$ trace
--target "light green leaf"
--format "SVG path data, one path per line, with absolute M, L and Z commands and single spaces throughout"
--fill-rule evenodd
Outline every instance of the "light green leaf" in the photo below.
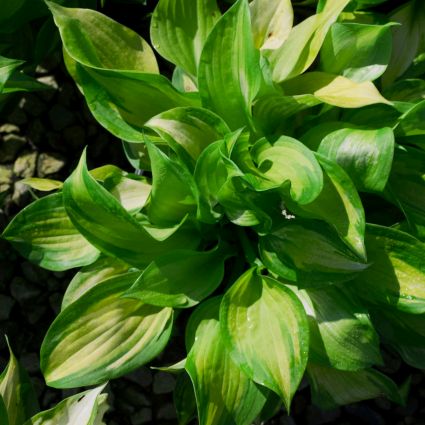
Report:
M 307 287 L 351 280 L 357 274 L 368 266 L 361 262 L 326 223 L 312 220 L 290 220 L 278 229 L 260 239 L 260 253 L 262 261 L 268 269 L 287 280 L 299 283 Z
M 182 69 L 178 67 L 176 67 L 173 72 L 172 77 L 172 83 L 175 88 L 181 92 L 196 92 L 198 91 L 197 87 L 191 77 Z
M 60 189 L 62 188 L 63 184 L 61 181 L 49 179 L 32 177 L 33 178 L 28 178 L 21 180 L 20 179 L 20 183 L 27 185 L 34 189 L 41 191 L 50 191 Z
M 133 283 L 140 273 L 135 272 L 113 277 L 94 287 L 62 311 L 50 327 L 42 344 L 40 362 L 43 373 L 48 385 L 57 388 L 68 388 L 98 384 L 125 374 L 148 362 L 162 351 L 170 337 L 172 322 L 172 309 L 150 306 L 133 299 L 120 297 Z
M 391 32 L 390 25 L 369 25 L 353 23 L 334 23 L 330 29 L 323 45 L 320 58 L 321 67 L 325 72 L 344 76 L 355 82 L 373 81 L 383 74 L 389 62 L 391 54 Z
M 365 216 L 361 200 L 353 183 L 347 174 L 336 163 L 316 154 L 316 156 L 323 169 L 323 177 L 324 179 L 323 188 L 318 197 L 312 202 L 303 206 L 290 205 L 290 208 L 296 213 L 304 217 L 320 219 L 325 221 L 336 230 L 341 238 L 362 260 L 366 260 L 366 255 L 364 243 L 365 221 Z
M 186 364 L 186 369 L 192 381 L 195 392 L 198 409 L 199 425 L 250 425 L 260 412 L 266 400 L 265 391 L 260 389 L 234 362 L 220 332 L 219 313 L 220 298 L 213 298 L 202 304 L 193 314 L 188 325 L 188 329 L 193 329 L 193 336 L 194 342 L 190 349 Z
M 161 225 L 173 225 L 182 221 L 187 215 L 196 212 L 196 188 L 193 177 L 184 165 L 174 161 L 152 143 L 145 141 L 148 150 L 151 166 L 153 179 L 151 195 L 148 208 L 148 216 L 151 223 Z
M 198 78 L 198 85 L 203 105 L 219 115 L 224 119 L 232 130 L 251 124 L 251 108 L 252 102 L 259 89 L 261 74 L 258 51 L 254 47 L 251 30 L 248 2 L 247 0 L 238 0 L 218 21 L 206 41 L 200 60 Z
M 21 366 L 14 355 L 7 339 L 6 339 L 9 349 L 9 361 L 7 366 L 0 376 L 0 397 L 4 411 L 2 412 L 0 407 L 0 419 L 2 413 L 6 415 L 7 425 L 22 425 L 26 419 L 27 419 L 37 411 L 38 405 L 35 393 L 29 378 L 26 372 Z
M 22 210 L 12 221 L 5 230 L 2 236 L 11 242 L 14 247 L 26 258 L 35 263 L 50 270 L 59 271 L 90 264 L 97 259 L 100 252 L 82 236 L 72 223 L 68 216 L 64 207 L 62 193 L 56 193 L 37 200 Z
M 396 22 L 402 25 L 392 27 L 392 33 L 393 47 L 390 62 L 387 69 L 382 78 L 384 85 L 388 85 L 407 70 L 419 52 L 422 43 L 425 36 L 425 12 L 419 1 L 411 0 L 399 7 L 389 18 L 391 22 Z
M 272 77 L 275 82 L 281 82 L 301 74 L 313 63 L 321 48 L 326 35 L 329 29 L 350 0 L 328 0 L 325 5 L 324 9 L 319 13 L 311 16 L 300 23 L 293 27 L 288 37 L 281 47 L 272 51 L 268 58 L 271 64 L 273 71 Z
M 79 298 L 85 293 L 93 287 L 114 276 L 126 273 L 129 269 L 129 265 L 115 258 L 107 257 L 101 257 L 92 264 L 84 267 L 76 274 L 69 284 L 62 300 L 61 311 Z
M 181 68 L 196 78 L 199 60 L 203 47 L 208 36 L 220 16 L 220 12 L 218 8 L 215 0 L 160 0 L 157 5 L 153 13 L 151 21 L 150 32 L 152 43 L 155 49 L 165 58 Z
M 188 154 L 192 160 L 196 160 L 204 149 L 212 143 L 223 138 L 230 131 L 228 127 L 220 117 L 206 109 L 205 108 L 176 108 L 165 112 L 152 118 L 146 123 L 146 127 L 150 128 L 156 132 L 167 141 L 172 149 L 183 158 Z
M 292 291 L 279 282 L 271 278 L 259 275 L 255 269 L 250 269 L 239 278 L 223 297 L 220 309 L 220 321 L 222 334 L 234 360 L 248 376 L 256 382 L 272 390 L 281 397 L 288 411 L 293 397 L 302 378 L 307 363 L 309 339 L 308 321 L 301 303 Z
M 282 192 L 289 191 L 291 199 L 300 204 L 306 204 L 312 202 L 321 192 L 323 185 L 323 174 L 320 166 L 313 153 L 300 142 L 290 137 L 282 136 L 272 144 L 265 139 L 260 139 L 253 147 L 251 152 L 253 160 L 257 164 L 259 172 L 263 174 L 265 181 L 255 181 L 259 188 L 268 189 L 281 188 Z
M 255 47 L 258 49 L 264 49 L 273 50 L 279 48 L 289 35 L 292 28 L 293 20 L 294 16 L 291 1 L 289 0 L 253 0 L 250 4 L 252 27 Z
M 284 82 L 282 86 L 286 95 L 312 94 L 319 100 L 327 104 L 343 108 L 358 108 L 369 105 L 380 103 L 391 105 L 391 103 L 382 96 L 374 85 L 368 81 L 358 83 L 342 76 L 333 75 L 321 72 L 309 72 L 290 80 Z
M 204 252 L 184 250 L 176 250 L 154 260 L 142 273 L 125 295 L 130 298 L 134 298 L 152 305 L 182 308 L 192 307 L 210 295 L 221 283 L 224 273 L 224 262 L 231 254 L 225 247 L 217 245 L 214 249 Z M 208 268 L 208 274 L 204 273 Z
M 105 409 L 103 405 L 106 404 L 106 394 L 100 394 L 104 388 L 105 384 L 90 390 L 71 396 L 57 404 L 54 408 L 40 413 L 36 415 L 26 422 L 25 425 L 69 425 L 73 424 L 84 425 L 100 425 L 105 423 L 101 421 Z
M 198 241 L 194 230 L 180 225 L 171 229 L 165 235 L 167 239 L 161 241 L 153 236 L 148 230 L 124 209 L 117 200 L 90 175 L 85 164 L 85 153 L 84 153 L 77 168 L 71 176 L 65 181 L 63 189 L 65 209 L 76 227 L 91 243 L 105 253 L 121 259 L 129 264 L 136 266 L 145 266 L 160 254 L 177 247 L 196 248 Z M 114 228 L 114 232 L 109 231 Z
M 151 365 L 151 369 L 158 370 L 175 374 L 179 374 L 184 370 L 186 362 L 186 358 L 185 358 L 173 364 L 168 366 L 161 366 L 156 367 Z
M 382 192 L 386 186 L 391 170 L 394 152 L 394 135 L 391 128 L 386 127 L 376 130 L 348 129 L 338 130 L 327 135 L 320 144 L 318 152 L 341 166 L 351 178 L 359 190 L 377 192 Z
M 402 398 L 396 385 L 391 379 L 379 372 L 373 369 L 367 369 L 354 372 L 338 370 L 313 364 L 309 364 L 307 368 L 307 373 L 311 386 L 313 403 L 323 409 L 333 409 L 341 405 L 349 404 L 364 400 L 372 399 L 377 397 L 384 396 L 396 403 L 403 404 Z
M 368 225 L 365 239 L 370 267 L 358 275 L 355 284 L 356 292 L 362 297 L 375 303 L 393 307 L 399 310 L 416 314 L 425 313 L 425 245 L 406 233 L 393 229 L 376 225 Z
M 53 2 L 47 2 L 60 33 L 65 50 L 78 63 L 92 68 L 116 70 L 139 71 L 150 73 L 158 73 L 158 66 L 153 52 L 149 45 L 138 34 L 98 12 L 90 9 L 68 8 L 63 7 Z
M 374 364 L 382 364 L 378 336 L 372 324 L 367 311 L 356 298 L 342 287 L 330 286 L 325 288 L 302 290 L 291 287 L 302 302 L 309 319 L 310 329 L 310 351 L 309 360 L 319 364 L 342 370 L 354 371 L 370 367 Z

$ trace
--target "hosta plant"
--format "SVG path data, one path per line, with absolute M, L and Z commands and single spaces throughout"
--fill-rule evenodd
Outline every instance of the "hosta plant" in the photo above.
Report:
M 382 350 L 391 350 L 413 367 L 425 368 L 425 117 L 424 45 L 425 11 L 420 1 L 403 2 L 395 11 L 383 0 L 331 0 L 315 2 L 291 2 L 287 0 L 239 0 L 220 10 L 214 0 L 160 0 L 151 18 L 150 42 L 158 54 L 174 66 L 172 75 L 160 73 L 155 52 L 139 35 L 97 12 L 48 3 L 61 36 L 66 65 L 98 122 L 121 140 L 135 173 L 125 172 L 112 165 L 89 170 L 84 152 L 74 172 L 64 183 L 41 180 L 28 181 L 34 188 L 57 191 L 38 200 L 19 213 L 2 234 L 23 256 L 50 270 L 64 270 L 81 266 L 64 295 L 62 310 L 48 331 L 41 349 L 41 367 L 48 385 L 58 388 L 100 385 L 152 361 L 167 346 L 176 318 L 185 328 L 187 358 L 167 369 L 178 374 L 176 403 L 180 424 L 189 422 L 196 408 L 200 424 L 249 425 L 257 418 L 266 419 L 282 401 L 287 411 L 304 375 L 310 384 L 313 402 L 325 409 L 382 395 L 403 404 L 406 386 L 392 381 L 378 369 L 383 365 Z

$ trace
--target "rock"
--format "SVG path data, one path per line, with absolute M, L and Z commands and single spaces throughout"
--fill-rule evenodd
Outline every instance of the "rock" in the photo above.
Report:
M 33 177 L 35 173 L 37 158 L 37 152 L 29 152 L 27 151 L 19 156 L 16 160 L 13 167 L 13 171 L 15 175 L 22 178 L 26 178 Z
M 9 123 L 6 123 L 0 126 L 0 133 L 11 134 L 9 133 L 14 133 L 18 134 L 20 131 L 19 127 L 13 124 Z
M 66 128 L 63 133 L 63 136 L 66 143 L 71 148 L 79 150 L 83 148 L 85 144 L 85 132 L 83 128 L 81 126 L 73 125 L 73 126 Z
M 30 141 L 34 144 L 36 145 L 40 144 L 43 139 L 44 141 L 45 133 L 45 129 L 42 123 L 39 119 L 34 119 L 36 120 L 31 121 L 27 131 L 27 136 Z
M 296 424 L 295 420 L 291 417 L 289 416 L 285 416 L 280 418 L 278 424 L 281 425 L 296 425 Z
M 60 131 L 74 123 L 75 119 L 74 114 L 70 110 L 59 104 L 55 104 L 49 112 L 49 116 L 53 129 L 57 131 Z
M 385 425 L 385 421 L 381 415 L 377 412 L 366 405 L 358 403 L 358 404 L 349 405 L 345 407 L 346 411 L 353 416 L 359 421 L 363 424 L 368 425 Z
M 173 391 L 175 386 L 175 379 L 171 374 L 163 372 L 160 371 L 155 374 L 153 382 L 153 392 L 156 394 L 164 394 L 169 393 Z
M 36 95 L 32 94 L 27 94 L 21 101 L 20 105 L 26 113 L 34 117 L 40 116 L 42 114 L 47 110 L 47 107 L 45 103 L 39 98 Z
M 27 116 L 23 110 L 19 108 L 15 108 L 13 112 L 7 117 L 7 120 L 12 123 L 18 125 L 16 126 L 21 126 L 27 123 L 28 119 L 27 120 Z
M 0 145 L 0 163 L 6 163 L 14 161 L 18 153 L 21 149 L 26 143 L 25 137 L 19 136 L 15 134 L 11 133 L 12 134 L 7 134 L 3 137 L 3 141 Z
M 35 373 L 39 371 L 39 358 L 37 354 L 35 353 L 25 353 L 20 357 L 20 361 L 25 370 L 30 373 Z
M 6 191 L 10 189 L 13 183 L 13 173 L 10 165 L 0 165 L 0 193 Z
M 54 75 L 46 75 L 38 78 L 37 79 L 39 82 L 48 86 L 55 90 L 56 90 L 60 87 L 59 86 Z M 45 92 L 40 92 L 39 95 L 42 93 L 44 93 Z M 50 91 L 51 92 L 52 92 L 54 96 L 54 92 Z
M 26 279 L 30 282 L 39 284 L 47 279 L 49 275 L 49 273 L 45 270 L 27 261 L 23 261 L 21 265 L 21 270 L 25 279 Z
M 8 319 L 10 315 L 10 313 L 15 303 L 15 302 L 11 297 L 3 295 L 0 294 L 0 321 L 3 321 Z
M 29 186 L 19 182 L 16 182 L 14 186 L 13 194 L 11 199 L 14 204 L 22 208 L 28 204 L 31 200 L 31 195 Z
M 174 405 L 170 403 L 160 406 L 157 413 L 157 418 L 160 419 L 171 420 L 176 418 L 176 411 Z
M 131 416 L 130 420 L 132 425 L 140 425 L 148 423 L 152 423 L 152 417 L 153 419 L 152 410 L 148 408 L 143 408 Z
M 37 175 L 40 177 L 44 177 L 58 172 L 65 166 L 66 162 L 64 158 L 60 155 L 55 153 L 49 154 L 47 153 L 43 153 L 39 155 L 37 163 Z
M 138 369 L 128 374 L 125 378 L 130 381 L 135 383 L 143 387 L 147 387 L 151 385 L 153 380 L 151 370 L 147 367 L 146 366 Z
M 307 419 L 306 423 L 309 425 L 321 425 L 330 423 L 340 417 L 341 412 L 340 409 L 331 410 L 327 411 L 323 411 L 313 405 L 307 406 Z
M 138 407 L 145 406 L 147 407 L 151 405 L 151 400 L 148 399 L 143 393 L 143 392 L 134 385 L 126 385 L 121 391 L 122 393 L 122 397 L 126 399 L 125 400 L 133 405 Z
M 11 295 L 17 300 L 19 304 L 23 304 L 37 297 L 41 292 L 39 288 L 33 284 L 30 283 L 21 277 L 17 276 L 18 277 L 14 277 L 10 286 Z
M 60 312 L 61 308 L 62 298 L 63 298 L 62 294 L 59 293 L 55 293 L 49 296 L 49 303 L 56 315 Z
M 37 299 L 32 302 L 30 307 L 26 306 L 24 311 L 26 314 L 28 322 L 32 325 L 34 325 L 39 322 L 39 321 L 46 312 L 47 310 L 47 306 L 44 299 L 44 295 L 41 299 Z

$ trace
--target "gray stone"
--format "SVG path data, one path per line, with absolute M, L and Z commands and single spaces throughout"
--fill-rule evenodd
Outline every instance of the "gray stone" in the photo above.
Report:
M 27 131 L 27 136 L 30 141 L 37 145 L 38 144 L 44 139 L 45 135 L 45 129 L 42 123 L 39 119 L 34 119 L 30 124 Z
M 28 322 L 32 325 L 38 323 L 42 316 L 46 313 L 47 309 L 47 305 L 44 302 L 44 298 L 40 300 L 32 300 L 31 304 L 28 305 L 30 306 L 26 306 L 24 310 L 26 314 Z
M 53 129 L 57 131 L 60 131 L 69 126 L 73 124 L 75 120 L 74 114 L 69 110 L 62 105 L 56 104 L 52 108 L 49 112 L 49 116 Z
M 15 302 L 11 297 L 3 295 L 0 294 L 0 321 L 3 321 L 8 319 L 10 315 L 11 310 L 14 306 Z
M 23 110 L 18 108 L 15 108 L 14 110 L 7 118 L 8 121 L 15 124 L 19 126 L 26 124 L 28 120 L 27 116 Z
M 51 75 L 46 75 L 38 78 L 37 79 L 39 82 L 48 86 L 55 90 L 56 90 L 60 87 L 59 86 L 56 80 L 55 76 Z
M 11 133 L 19 133 L 20 131 L 19 127 L 14 124 L 8 123 L 6 123 L 0 126 L 0 133 L 10 134 Z
M 279 425 L 296 425 L 296 423 L 294 419 L 292 417 L 288 416 L 284 416 L 279 419 Z
M 155 394 L 164 394 L 169 393 L 173 391 L 175 386 L 175 379 L 171 374 L 163 372 L 160 371 L 155 374 L 153 382 L 153 390 Z
M 30 282 L 39 284 L 42 282 L 44 283 L 45 279 L 47 279 L 48 275 L 49 275 L 47 271 L 27 261 L 23 261 L 21 265 L 21 270 L 25 279 L 26 279 Z
M 81 126 L 73 125 L 73 126 L 66 128 L 63 133 L 63 136 L 66 144 L 71 147 L 75 149 L 80 149 L 84 146 L 85 142 L 85 132 L 83 128 Z
M 65 166 L 66 162 L 62 156 L 58 154 L 53 154 L 43 153 L 39 155 L 37 163 L 37 173 L 39 177 L 44 177 L 58 172 Z
M 123 396 L 127 402 L 128 402 L 137 407 L 141 407 L 143 406 L 147 407 L 151 405 L 151 402 L 141 390 L 136 388 L 134 385 L 128 385 L 124 388 L 123 392 Z
M 0 193 L 6 191 L 10 189 L 13 183 L 13 173 L 10 165 L 0 165 Z
M 25 370 L 30 373 L 35 373 L 39 371 L 39 358 L 37 354 L 35 353 L 25 353 L 21 356 L 20 361 Z
M 46 105 L 41 99 L 36 96 L 32 94 L 28 94 L 27 96 L 22 99 L 20 105 L 26 113 L 34 117 L 36 117 L 42 115 L 47 109 Z
M 35 174 L 37 158 L 37 152 L 29 152 L 27 151 L 19 156 L 16 160 L 13 166 L 13 171 L 15 175 L 22 178 L 26 178 L 33 177 Z
M 23 207 L 29 203 L 31 199 L 31 195 L 29 186 L 19 182 L 16 182 L 13 189 L 13 192 L 11 200 L 16 205 Z
M 143 387 L 147 387 L 151 385 L 153 380 L 151 371 L 148 367 L 144 366 L 128 374 L 125 378 L 130 381 L 135 383 Z
M 30 283 L 21 277 L 18 276 L 13 279 L 10 288 L 11 294 L 21 305 L 28 301 L 32 300 L 37 297 L 41 293 L 39 288 L 33 284 Z
M 60 312 L 62 300 L 63 296 L 59 293 L 55 293 L 49 296 L 49 303 L 56 315 Z
M 3 136 L 3 141 L 0 145 L 0 163 L 5 163 L 14 161 L 18 153 L 26 143 L 26 138 L 12 133 L 11 134 L 7 134 Z
M 152 410 L 148 408 L 143 408 L 131 416 L 130 420 L 132 425 L 140 425 L 148 423 L 152 423 L 153 416 L 152 414 Z
M 160 419 L 171 420 L 176 418 L 176 411 L 174 406 L 172 403 L 168 403 L 161 406 L 158 410 L 157 415 L 158 419 Z

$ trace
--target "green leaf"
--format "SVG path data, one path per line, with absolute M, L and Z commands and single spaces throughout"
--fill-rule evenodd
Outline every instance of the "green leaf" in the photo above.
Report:
M 266 400 L 265 391 L 260 389 L 234 362 L 220 332 L 219 313 L 220 298 L 212 298 L 200 306 L 193 314 L 188 325 L 188 330 L 193 330 L 193 335 L 194 342 L 187 357 L 186 369 L 192 381 L 195 392 L 198 409 L 199 425 L 250 425 L 260 412 Z
M 0 394 L 0 419 L 1 423 L 5 425 L 9 425 L 8 415 L 7 412 L 2 396 Z
M 371 369 L 367 369 L 354 372 L 338 370 L 313 364 L 309 364 L 307 368 L 308 377 L 311 384 L 311 388 L 313 403 L 323 409 L 333 409 L 341 405 L 349 404 L 364 400 L 372 399 L 377 397 L 384 396 L 396 403 L 404 404 L 399 390 L 396 385 L 390 378 L 375 370 Z
M 278 83 L 301 74 L 312 65 L 321 48 L 326 35 L 329 29 L 350 0 L 328 0 L 325 5 L 324 9 L 319 13 L 311 16 L 300 23 L 293 27 L 287 39 L 279 48 L 272 51 L 268 58 L 271 64 L 273 72 L 272 77 L 273 81 Z
M 415 78 L 411 78 L 409 79 L 404 79 L 396 82 L 384 90 L 383 93 L 385 97 L 392 101 L 407 102 L 419 102 L 425 99 L 425 81 L 421 79 Z
M 146 127 L 150 128 L 159 134 L 163 139 L 167 141 L 172 149 L 183 158 L 188 154 L 192 160 L 196 160 L 204 149 L 212 143 L 223 138 L 230 131 L 228 127 L 220 117 L 206 109 L 200 108 L 176 108 L 165 112 L 152 118 L 146 123 Z
M 248 2 L 247 0 L 238 0 L 219 20 L 208 37 L 201 55 L 199 67 L 198 83 L 202 104 L 225 119 L 231 129 L 235 130 L 251 123 L 251 108 L 252 102 L 259 89 L 261 74 L 258 51 L 254 47 L 251 30 Z
M 252 23 L 252 29 L 255 47 L 261 49 L 273 50 L 279 48 L 289 35 L 292 28 L 293 20 L 294 16 L 291 1 L 289 0 L 253 0 L 250 4 L 251 17 Z
M 177 250 L 155 259 L 143 272 L 130 289 L 126 292 L 125 297 L 134 298 L 146 303 L 159 306 L 165 306 L 181 308 L 186 308 L 194 306 L 214 292 L 221 282 L 224 274 L 224 262 L 231 254 L 221 244 L 206 252 L 201 252 L 185 250 Z M 208 268 L 208 274 L 204 273 Z
M 159 354 L 165 346 L 170 336 L 172 323 L 172 309 L 150 306 L 133 299 L 120 297 L 133 283 L 140 273 L 135 272 L 113 277 L 94 287 L 62 311 L 50 327 L 42 344 L 40 362 L 43 373 L 48 385 L 57 388 L 68 388 L 98 384 L 125 374 L 141 366 Z
M 397 136 L 423 136 L 425 133 L 425 127 L 424 123 L 425 115 L 425 100 L 424 100 L 414 105 L 399 118 L 395 130 Z
M 176 384 L 173 394 L 174 405 L 175 405 L 178 422 L 178 425 L 187 425 L 196 415 L 196 409 L 197 409 L 195 396 L 193 386 L 189 376 L 185 371 L 184 373 L 180 373 L 177 377 Z
M 63 189 L 65 209 L 74 224 L 81 234 L 102 252 L 121 259 L 126 262 L 137 267 L 146 265 L 159 255 L 171 249 L 183 246 L 189 249 L 196 248 L 198 241 L 195 232 L 187 227 L 178 226 L 167 230 L 163 237 L 155 236 L 155 229 L 151 232 L 128 213 L 118 201 L 89 174 L 85 162 L 85 153 L 84 153 L 77 168 L 71 176 L 65 181 Z M 115 229 L 112 233 L 110 229 Z
M 26 419 L 27 419 L 37 411 L 38 405 L 35 393 L 29 378 L 26 372 L 21 366 L 14 355 L 7 339 L 6 339 L 9 349 L 9 361 L 7 366 L 0 376 L 0 398 L 2 401 L 3 412 L 0 411 L 0 419 L 2 414 L 5 415 L 8 425 L 22 425 Z
M 344 76 L 355 82 L 373 81 L 382 75 L 387 67 L 391 54 L 391 32 L 390 25 L 369 25 L 353 23 L 334 23 L 330 29 L 322 47 L 320 59 L 321 67 L 325 72 Z
M 2 236 L 11 242 L 14 247 L 26 258 L 44 268 L 55 271 L 60 271 L 93 263 L 97 258 L 99 254 L 98 250 L 87 241 L 73 225 L 64 208 L 62 193 L 56 193 L 37 200 L 22 210 L 12 221 L 5 230 Z
M 374 85 L 368 81 L 358 83 L 345 77 L 321 72 L 309 72 L 300 76 L 284 82 L 282 86 L 286 95 L 312 94 L 319 100 L 327 104 L 343 108 L 358 108 L 373 104 L 382 103 L 390 105 L 392 104 L 382 96 Z
M 78 63 L 92 68 L 118 70 L 139 71 L 150 73 L 158 73 L 158 66 L 153 52 L 149 45 L 136 33 L 95 10 L 74 8 L 65 8 L 53 2 L 47 2 L 60 33 L 66 52 Z
M 6 83 L 12 75 L 24 62 L 20 60 L 5 58 L 7 57 L 0 56 L 0 94 L 2 93 Z
M 386 186 L 391 170 L 394 152 L 394 135 L 391 128 L 386 127 L 376 130 L 348 129 L 338 130 L 327 135 L 320 144 L 318 152 L 341 166 L 351 178 L 359 190 L 375 192 L 382 192 Z
M 26 422 L 25 425 L 69 425 L 73 424 L 84 425 L 99 425 L 103 424 L 102 418 L 104 413 L 107 408 L 106 402 L 107 394 L 100 394 L 106 385 L 102 385 L 93 389 L 71 396 L 57 404 L 54 408 L 47 410 L 36 415 Z
M 278 229 L 268 235 L 260 238 L 260 253 L 263 263 L 269 270 L 286 279 L 308 287 L 350 280 L 368 266 L 360 261 L 344 243 L 339 239 L 335 233 L 326 223 L 312 220 L 290 220 Z
M 60 189 L 62 188 L 63 184 L 61 181 L 49 179 L 32 177 L 33 178 L 26 178 L 22 180 L 20 180 L 20 183 L 27 185 L 34 189 L 41 191 L 50 191 Z
M 336 230 L 341 238 L 361 259 L 366 260 L 366 255 L 364 243 L 365 221 L 365 216 L 361 200 L 353 183 L 343 169 L 334 162 L 327 159 L 320 155 L 316 154 L 316 156 L 323 169 L 323 177 L 324 179 L 323 188 L 318 197 L 312 202 L 308 204 L 300 206 L 289 204 L 288 205 L 295 213 L 305 217 L 320 219 L 325 221 Z
M 258 167 L 258 171 L 264 176 L 264 181 L 258 180 L 254 183 L 254 187 L 265 190 L 269 189 L 280 188 L 283 193 L 289 191 L 291 199 L 300 204 L 307 204 L 313 201 L 321 192 L 323 185 L 323 173 L 313 153 L 300 142 L 290 137 L 282 136 L 272 144 L 265 139 L 260 139 L 253 147 L 251 151 L 252 157 Z
M 114 276 L 124 274 L 129 270 L 129 266 L 125 263 L 117 259 L 109 257 L 101 257 L 92 264 L 84 267 L 76 274 L 69 284 L 66 290 L 62 301 L 61 310 L 65 309 L 69 305 L 74 302 L 93 287 Z
M 365 239 L 370 267 L 361 273 L 356 280 L 355 284 L 356 292 L 362 297 L 375 303 L 387 306 L 391 306 L 399 310 L 416 314 L 425 313 L 425 260 L 424 256 L 425 250 L 425 245 L 408 234 L 397 230 L 376 225 L 368 225 Z
M 220 16 L 220 12 L 218 8 L 215 0 L 160 0 L 157 5 L 153 13 L 151 21 L 150 32 L 152 43 L 155 49 L 165 58 L 181 68 L 196 78 L 198 64 L 203 47 L 208 36 Z
M 148 210 L 148 217 L 153 224 L 164 225 L 173 225 L 180 222 L 189 214 L 193 213 L 196 209 L 196 187 L 193 178 L 184 166 L 173 160 L 153 144 L 149 142 L 145 142 L 148 150 L 151 166 L 153 179 L 151 195 Z
M 272 390 L 282 398 L 288 411 L 293 397 L 302 378 L 307 363 L 309 339 L 308 321 L 301 303 L 293 292 L 277 281 L 271 278 L 257 274 L 256 269 L 250 269 L 239 278 L 223 297 L 220 309 L 220 320 L 222 334 L 227 346 L 231 349 L 232 357 L 245 373 L 256 382 Z
M 310 361 L 322 365 L 342 370 L 354 371 L 370 367 L 374 364 L 382 364 L 379 343 L 379 339 L 366 310 L 354 295 L 339 286 L 330 286 L 325 288 L 302 290 L 296 290 L 295 287 L 291 287 L 302 302 L 309 319 L 310 329 Z

